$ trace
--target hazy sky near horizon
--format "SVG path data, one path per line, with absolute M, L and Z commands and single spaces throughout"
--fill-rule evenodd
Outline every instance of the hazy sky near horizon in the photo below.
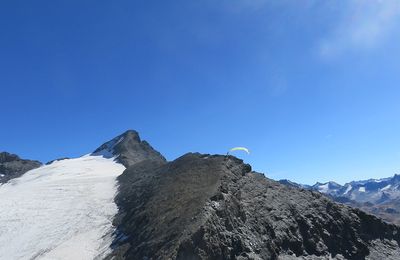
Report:
M 259 171 L 274 179 L 284 178 L 307 184 L 332 180 L 342 183 L 353 180 L 386 177 L 400 172 L 400 0 L 354 0 L 342 1 L 292 0 L 110 1 L 44 1 L 1 1 L 0 6 L 0 74 L 1 106 L 0 149 L 45 162 L 58 157 L 75 157 L 92 151 L 103 142 L 129 129 L 135 129 L 158 150 L 171 160 L 187 152 L 224 153 L 233 146 L 245 146 L 251 150 L 251 155 L 237 154 Z

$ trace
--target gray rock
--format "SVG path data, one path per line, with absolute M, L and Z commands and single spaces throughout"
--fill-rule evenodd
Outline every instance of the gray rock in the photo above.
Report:
M 63 157 L 61 158 L 55 159 L 50 161 L 45 164 L 48 165 L 49 165 L 53 163 L 53 162 L 65 160 L 70 159 L 69 157 Z
M 91 155 L 99 155 L 110 158 L 112 157 L 116 157 L 118 162 L 122 164 L 127 167 L 144 160 L 166 161 L 166 159 L 147 142 L 140 139 L 138 132 L 132 130 L 128 130 L 128 131 L 105 143 L 95 150 Z
M 22 175 L 28 171 L 39 167 L 42 165 L 40 162 L 36 161 L 22 159 L 16 155 L 15 154 L 11 154 L 7 152 L 1 152 L 0 155 L 0 183 L 5 183 L 14 178 L 20 177 Z
M 385 222 L 360 210 L 336 203 L 317 192 L 289 187 L 267 178 L 262 174 L 251 171 L 251 167 L 235 157 L 230 156 L 194 154 L 190 153 L 172 162 L 167 163 L 161 160 L 146 160 L 129 167 L 119 178 L 119 191 L 116 201 L 120 209 L 114 223 L 117 227 L 117 237 L 113 245 L 114 250 L 108 259 L 399 259 L 400 228 Z

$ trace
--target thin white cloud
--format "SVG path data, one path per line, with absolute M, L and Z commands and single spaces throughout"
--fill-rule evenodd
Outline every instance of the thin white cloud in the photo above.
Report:
M 320 42 L 319 53 L 323 58 L 331 59 L 348 51 L 363 51 L 372 49 L 378 47 L 387 40 L 390 34 L 400 23 L 400 0 L 350 0 L 345 7 L 345 15 L 339 19 L 338 23 L 333 32 L 328 33 L 328 36 Z
M 320 57 L 328 60 L 351 52 L 355 52 L 372 50 L 381 46 L 388 41 L 391 35 L 395 33 L 400 26 L 400 0 L 347 0 L 343 1 L 339 0 L 304 0 L 300 1 L 290 0 L 222 0 L 225 10 L 236 13 L 260 11 L 266 8 L 273 8 L 278 12 L 288 8 L 295 9 L 300 15 L 307 16 L 313 19 L 318 12 L 331 17 L 331 27 L 322 33 L 321 37 L 316 39 L 317 50 Z M 326 18 L 321 22 L 326 22 Z

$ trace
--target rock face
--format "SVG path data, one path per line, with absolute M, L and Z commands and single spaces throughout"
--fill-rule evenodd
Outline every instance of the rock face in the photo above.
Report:
M 140 139 L 138 132 L 132 130 L 128 130 L 128 131 L 105 143 L 95 150 L 91 155 L 101 155 L 107 158 L 116 157 L 117 161 L 127 167 L 144 160 L 166 161 L 164 157 L 160 153 L 153 149 L 149 143 Z
M 37 161 L 27 160 L 19 158 L 17 155 L 8 153 L 6 152 L 1 152 L 0 155 L 0 183 L 5 183 L 9 181 L 11 179 L 19 177 L 28 171 L 37 168 L 41 166 L 41 163 Z
M 120 186 L 116 201 L 120 209 L 114 223 L 119 229 L 114 245 L 114 252 L 108 259 L 265 259 L 400 259 L 400 228 L 386 223 L 357 209 L 338 204 L 317 192 L 286 186 L 267 178 L 262 174 L 251 171 L 251 167 L 235 157 L 230 156 L 193 154 L 189 153 L 171 162 L 160 160 L 145 160 L 130 167 L 118 178 Z

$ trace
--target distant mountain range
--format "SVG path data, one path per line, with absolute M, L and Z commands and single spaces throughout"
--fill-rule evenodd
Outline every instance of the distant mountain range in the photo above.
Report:
M 378 216 L 392 223 L 400 224 L 400 175 L 395 174 L 394 176 L 380 179 L 371 179 L 358 181 L 354 181 L 341 185 L 335 182 L 317 183 L 313 185 L 306 185 L 300 184 L 286 180 L 279 180 L 280 183 L 294 187 L 316 191 L 324 194 L 334 199 L 335 201 L 359 208 Z

